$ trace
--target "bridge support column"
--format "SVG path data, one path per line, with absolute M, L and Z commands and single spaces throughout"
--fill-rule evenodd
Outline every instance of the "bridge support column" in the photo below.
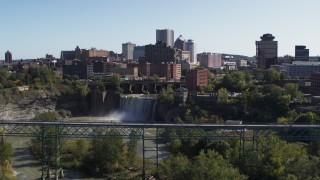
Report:
M 63 171 L 61 167 L 61 160 L 60 149 L 61 149 L 59 133 L 60 129 L 58 124 L 54 126 L 42 126 L 41 129 L 41 137 L 42 157 L 42 172 L 41 179 L 49 179 L 53 177 L 56 179 L 63 178 Z M 50 171 L 54 169 L 55 170 L 54 174 Z

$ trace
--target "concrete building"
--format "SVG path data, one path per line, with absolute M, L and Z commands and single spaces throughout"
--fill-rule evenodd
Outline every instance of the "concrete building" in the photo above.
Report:
M 318 73 L 313 73 L 311 76 L 311 83 L 310 92 L 312 96 L 320 96 L 320 72 L 316 72 Z
M 132 60 L 133 58 L 134 47 L 136 46 L 136 45 L 130 42 L 126 43 L 123 43 L 122 46 L 122 57 L 126 60 Z
M 296 47 L 295 45 L 295 61 L 309 61 L 309 49 L 306 49 L 306 46 L 301 45 L 297 45 Z
M 221 68 L 222 64 L 222 58 L 221 54 L 209 53 L 204 53 L 206 52 L 199 54 L 198 53 L 199 64 L 200 66 L 205 68 L 214 69 Z
M 195 64 L 197 63 L 197 57 L 196 44 L 193 40 L 189 39 L 186 43 L 186 50 L 190 52 L 190 63 Z
M 145 57 L 145 46 L 135 46 L 133 52 L 133 59 L 136 60 L 137 60 L 141 57 Z
M 167 46 L 174 47 L 174 31 L 170 29 L 166 29 L 158 30 L 157 28 L 156 33 L 156 44 L 159 41 L 166 43 Z
M 300 61 L 295 61 L 291 64 L 284 65 L 286 66 L 287 74 L 292 77 L 298 77 L 309 78 L 313 73 L 320 72 L 320 62 L 301 61 Z
M 266 68 L 270 68 L 271 65 L 273 65 L 277 64 L 277 56 L 278 46 L 278 42 L 273 40 L 275 37 L 270 34 L 263 34 L 265 35 L 261 36 L 261 41 L 256 41 L 256 56 L 258 63 L 257 67 L 265 69 Z
M 12 53 L 9 51 L 8 50 L 5 54 L 5 63 L 10 63 L 11 65 L 12 61 Z
M 170 47 L 169 47 L 164 43 L 159 41 L 154 45 L 146 45 L 145 48 L 145 58 L 148 62 L 156 64 L 167 63 L 173 63 L 177 62 L 178 58 L 178 49 Z
M 206 69 L 192 69 L 187 73 L 186 80 L 186 86 L 189 91 L 196 91 L 197 89 L 197 87 L 204 87 L 208 85 L 208 70 Z

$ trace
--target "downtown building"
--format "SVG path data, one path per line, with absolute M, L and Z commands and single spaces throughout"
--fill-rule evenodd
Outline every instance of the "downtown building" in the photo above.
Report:
M 153 64 L 172 63 L 176 63 L 178 59 L 178 49 L 168 46 L 163 42 L 159 41 L 154 45 L 146 45 L 145 48 L 145 60 Z
M 133 56 L 134 51 L 134 47 L 137 45 L 130 42 L 127 43 L 123 43 L 122 46 L 122 57 L 126 60 L 130 60 L 134 59 L 134 54 Z
M 74 51 L 61 51 L 61 55 L 60 58 L 62 61 L 73 60 L 91 61 L 93 60 L 104 61 L 108 61 L 109 52 L 105 50 L 97 50 L 96 48 L 92 48 L 88 50 L 86 49 L 80 49 L 79 46 L 77 46 Z
M 310 92 L 312 96 L 320 96 L 320 72 L 316 72 L 318 73 L 313 73 L 311 76 L 310 81 L 311 79 L 311 83 Z
M 197 58 L 196 45 L 192 39 L 188 39 L 188 41 L 187 41 L 180 35 L 176 40 L 174 44 L 174 47 L 180 50 L 186 54 L 188 51 L 189 53 L 189 58 L 187 60 L 192 64 L 196 64 L 197 62 Z M 185 57 L 181 56 L 181 59 L 184 60 L 185 60 Z
M 12 53 L 9 51 L 8 50 L 5 54 L 5 63 L 11 64 L 12 62 Z
M 161 30 L 157 29 L 156 32 L 156 43 L 160 41 L 166 44 L 167 46 L 174 47 L 174 31 L 170 29 L 163 29 Z
M 284 65 L 288 75 L 291 77 L 308 78 L 310 78 L 311 74 L 318 72 L 320 72 L 320 62 L 304 61 L 295 61 L 291 64 Z
M 297 45 L 296 47 L 295 45 L 295 61 L 309 61 L 309 49 L 306 49 L 306 46 L 301 45 Z
M 189 91 L 196 91 L 198 87 L 206 87 L 208 84 L 208 71 L 207 69 L 195 68 L 197 69 L 193 69 L 188 72 L 186 78 L 186 86 Z
M 165 77 L 167 81 L 171 80 L 175 81 L 179 81 L 181 78 L 181 64 L 171 63 L 165 63 L 161 64 L 151 64 L 150 67 L 150 75 L 157 75 L 160 77 Z
M 261 39 L 261 41 L 256 41 L 256 57 L 258 62 L 257 67 L 263 69 L 270 68 L 271 65 L 273 65 L 277 64 L 277 58 L 278 46 L 278 42 L 273 40 L 276 38 L 270 34 L 262 34 L 264 35 L 260 37 Z
M 220 69 L 222 66 L 222 55 L 220 54 L 213 53 L 209 53 L 203 52 L 205 53 L 198 54 L 199 64 L 202 67 L 210 69 Z

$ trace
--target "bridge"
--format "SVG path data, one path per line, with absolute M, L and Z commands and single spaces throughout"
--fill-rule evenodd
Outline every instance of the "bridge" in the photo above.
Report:
M 258 151 L 257 139 L 262 136 L 267 137 L 271 134 L 276 133 L 281 139 L 291 141 L 320 141 L 320 125 L 229 125 L 207 124 L 173 124 L 151 123 L 112 123 L 90 122 L 55 122 L 21 121 L 0 121 L 0 132 L 5 136 L 11 136 L 34 137 L 40 138 L 42 143 L 42 171 L 41 178 L 44 179 L 52 177 L 50 170 L 55 170 L 53 177 L 56 179 L 63 176 L 63 171 L 61 167 L 60 144 L 60 139 L 75 138 L 121 138 L 128 139 L 130 135 L 132 138 L 136 138 L 142 141 L 142 153 L 143 158 L 142 179 L 146 178 L 146 159 L 151 158 L 146 155 L 151 152 L 155 154 L 155 164 L 158 168 L 159 160 L 159 143 L 164 140 L 173 139 L 193 139 L 216 140 L 239 140 L 240 144 L 240 159 L 244 160 L 242 155 L 249 150 Z M 46 143 L 49 139 L 53 144 L 55 154 L 48 155 L 49 148 Z M 49 164 L 54 164 L 54 167 L 49 167 Z M 49 162 L 54 158 L 54 163 Z
M 185 82 L 163 82 L 145 81 L 122 81 L 120 85 L 123 90 L 125 91 L 122 93 L 127 94 L 156 94 L 160 93 L 162 89 L 166 89 L 169 86 L 171 86 L 173 90 L 174 90 L 181 87 L 186 87 Z M 88 86 L 92 89 L 94 89 L 97 85 L 97 83 L 95 82 L 88 82 Z M 105 86 L 107 86 L 111 83 L 104 83 Z

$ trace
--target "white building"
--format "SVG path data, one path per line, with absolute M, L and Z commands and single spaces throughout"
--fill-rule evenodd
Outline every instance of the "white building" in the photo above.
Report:
M 135 45 L 136 44 L 134 44 L 130 42 L 126 43 L 123 43 L 122 46 L 122 55 L 125 60 L 132 60 L 133 58 L 133 53 Z
M 286 66 L 287 74 L 292 77 L 300 77 L 309 78 L 313 73 L 320 72 L 320 62 L 295 61 L 291 64 L 284 65 Z

